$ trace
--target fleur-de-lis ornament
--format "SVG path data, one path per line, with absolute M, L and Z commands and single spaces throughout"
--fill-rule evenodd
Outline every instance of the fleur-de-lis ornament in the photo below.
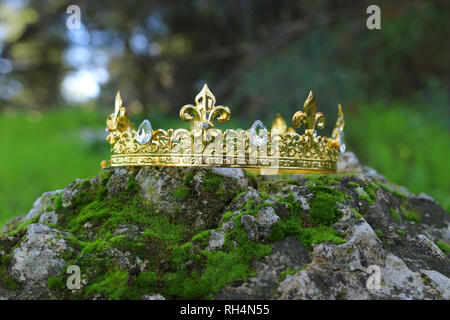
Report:
M 339 137 L 339 133 L 343 131 L 345 124 L 344 115 L 343 113 L 341 104 L 338 104 L 338 115 L 337 120 L 335 126 L 333 130 L 332 137 L 333 139 L 337 139 Z
M 110 114 L 107 119 L 107 128 L 109 132 L 117 131 L 122 132 L 128 130 L 128 129 L 133 130 L 134 126 L 129 120 L 126 108 L 122 106 L 122 101 L 119 90 L 116 95 L 114 113 Z
M 180 113 L 180 119 L 188 121 L 193 120 L 194 128 L 200 128 L 204 130 L 214 127 L 213 121 L 215 117 L 220 122 L 225 122 L 229 120 L 231 114 L 230 109 L 226 106 L 215 106 L 216 100 L 214 96 L 211 92 L 206 84 L 204 84 L 203 88 L 197 95 L 195 99 L 196 105 L 186 105 L 181 108 Z
M 317 106 L 312 91 L 310 91 L 309 95 L 305 102 L 303 107 L 304 111 L 297 111 L 294 115 L 292 121 L 294 127 L 298 128 L 302 127 L 301 126 L 303 122 L 305 126 L 305 134 L 315 134 L 315 126 L 319 129 L 323 129 L 325 125 L 325 116 L 321 112 L 317 112 Z
M 344 136 L 344 131 L 343 131 L 345 124 L 344 115 L 343 113 L 341 104 L 338 104 L 338 115 L 336 123 L 332 133 L 332 139 L 336 142 L 334 143 L 338 143 L 340 152 L 344 153 L 346 149 L 346 146 Z
M 282 116 L 278 113 L 276 116 L 275 120 L 272 122 L 272 126 L 271 131 L 274 132 L 278 132 L 279 134 L 283 134 L 287 132 L 290 133 L 295 133 L 295 129 L 292 128 L 287 126 L 286 122 Z

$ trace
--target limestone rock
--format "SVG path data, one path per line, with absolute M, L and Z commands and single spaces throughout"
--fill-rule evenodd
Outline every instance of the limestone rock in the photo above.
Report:
M 103 169 L 98 176 L 83 180 L 78 179 L 62 190 L 46 193 L 36 200 L 28 214 L 14 218 L 3 227 L 0 236 L 0 299 L 142 299 L 151 300 L 174 299 L 441 299 L 450 299 L 450 266 L 447 246 L 450 240 L 450 215 L 433 199 L 425 194 L 414 195 L 405 188 L 391 183 L 374 170 L 361 164 L 354 153 L 340 155 L 338 169 L 343 175 L 272 177 L 251 177 L 251 184 L 243 169 L 223 168 L 139 167 Z M 68 265 L 80 266 L 81 288 L 70 290 L 66 287 Z
M 62 232 L 54 228 L 39 224 L 31 224 L 28 228 L 23 240 L 20 244 L 12 253 L 10 267 L 10 272 L 13 278 L 23 283 L 25 286 L 24 290 L 21 294 L 27 297 L 42 298 L 48 298 L 49 294 L 47 291 L 47 281 L 49 277 L 55 276 L 63 269 L 66 264 L 61 255 L 65 252 L 74 250 L 68 244 L 66 240 L 70 233 Z
M 220 232 L 214 231 L 216 230 L 211 230 L 210 234 L 210 238 L 208 246 L 206 249 L 207 250 L 211 250 L 223 248 L 222 247 L 225 241 L 225 234 Z

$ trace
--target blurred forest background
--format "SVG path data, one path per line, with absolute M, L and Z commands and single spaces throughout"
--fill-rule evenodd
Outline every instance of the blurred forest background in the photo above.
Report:
M 112 112 L 115 94 L 118 88 L 136 126 L 146 117 L 156 129 L 182 126 L 178 119 L 179 107 L 191 102 L 206 81 L 219 102 L 232 108 L 232 127 L 248 128 L 258 118 L 269 127 L 277 112 L 289 119 L 301 107 L 310 89 L 315 93 L 319 110 L 326 114 L 328 127 L 322 133 L 329 134 L 336 118 L 338 103 L 342 103 L 346 119 L 347 148 L 355 152 L 365 164 L 370 165 L 391 180 L 417 193 L 426 192 L 450 210 L 450 162 L 447 158 L 450 147 L 449 97 L 450 57 L 450 6 L 448 1 L 364 1 L 342 0 L 296 1 L 243 0 L 227 1 L 200 0 L 160 1 L 2 0 L 0 4 L 0 225 L 12 216 L 26 213 L 40 193 L 64 187 L 75 179 L 95 175 L 99 169 L 99 162 L 110 157 L 104 131 L 106 115 Z M 370 30 L 366 28 L 367 6 L 377 4 L 381 9 L 381 30 Z M 67 7 L 77 4 L 81 10 L 81 29 L 67 29 Z

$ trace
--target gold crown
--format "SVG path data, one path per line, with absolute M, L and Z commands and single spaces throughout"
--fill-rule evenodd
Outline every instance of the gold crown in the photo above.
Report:
M 294 128 L 289 128 L 283 118 L 278 114 L 269 132 L 260 120 L 256 120 L 249 130 L 236 129 L 223 131 L 214 127 L 213 121 L 225 122 L 230 119 L 231 112 L 227 106 L 216 106 L 216 100 L 206 84 L 195 98 L 195 105 L 184 105 L 180 111 L 180 119 L 192 122 L 190 130 L 185 129 L 153 130 L 150 121 L 144 120 L 136 132 L 129 119 L 126 108 L 123 106 L 119 91 L 116 96 L 114 113 L 107 117 L 107 129 L 109 133 L 106 139 L 110 143 L 113 154 L 109 163 L 112 167 L 123 166 L 161 166 L 242 168 L 258 174 L 305 173 L 332 173 L 336 171 L 336 163 L 339 152 L 344 152 L 345 146 L 343 139 L 344 118 L 341 105 L 338 105 L 338 118 L 331 137 L 317 135 L 316 129 L 323 129 L 325 124 L 325 116 L 317 110 L 316 102 L 311 91 L 305 102 L 302 111 L 297 111 L 292 118 L 292 123 L 295 128 L 305 127 L 304 134 L 297 133 Z M 102 167 L 106 166 L 108 162 L 102 161 Z

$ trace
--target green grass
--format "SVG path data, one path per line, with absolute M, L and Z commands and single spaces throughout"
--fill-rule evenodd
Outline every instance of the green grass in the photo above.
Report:
M 40 117 L 27 115 L 23 113 L 15 115 L 9 114 L 0 114 L 0 226 L 13 216 L 27 213 L 38 196 L 47 191 L 63 188 L 75 179 L 94 175 L 98 173 L 100 161 L 108 157 L 109 151 L 106 141 L 100 140 L 88 142 L 84 137 L 89 130 L 102 130 L 105 126 L 102 112 L 93 110 L 73 109 L 68 109 L 46 113 Z
M 363 163 L 372 167 L 395 183 L 405 186 L 412 192 L 416 193 L 425 192 L 434 198 L 449 211 L 450 207 L 450 161 L 447 161 L 447 152 L 450 148 L 450 131 L 448 127 L 447 117 L 438 115 L 428 110 L 428 106 L 380 103 L 370 106 L 358 108 L 357 112 L 344 108 L 346 120 L 346 136 L 348 149 L 355 151 L 358 156 Z M 401 193 L 395 192 L 399 197 L 403 197 Z

